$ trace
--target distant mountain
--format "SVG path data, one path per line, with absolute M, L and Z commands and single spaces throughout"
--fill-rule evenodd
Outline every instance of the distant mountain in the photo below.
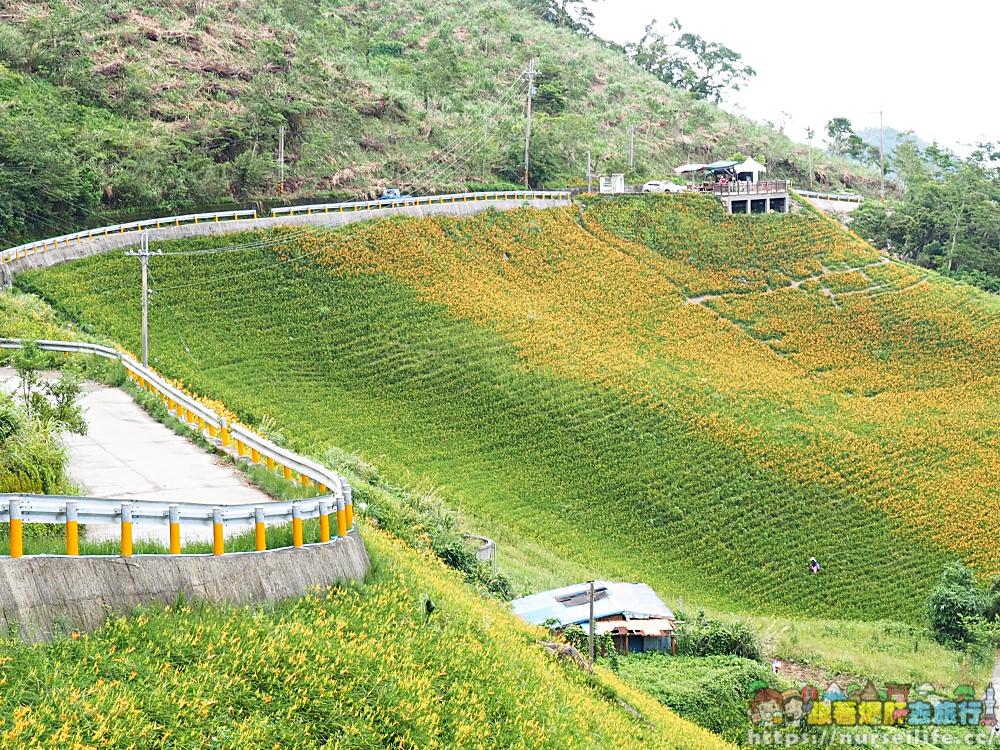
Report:
M 892 127 L 884 127 L 884 147 L 887 154 L 894 150 L 896 145 L 900 140 L 909 139 L 915 140 L 918 147 L 922 150 L 931 144 L 917 136 L 911 131 L 901 131 Z M 855 131 L 864 141 L 873 146 L 878 147 L 880 143 L 880 133 L 878 127 L 869 127 Z

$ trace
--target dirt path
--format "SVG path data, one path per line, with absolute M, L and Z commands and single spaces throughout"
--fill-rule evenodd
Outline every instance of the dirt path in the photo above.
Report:
M 791 281 L 788 285 L 767 289 L 763 293 L 768 294 L 787 289 L 797 289 L 805 282 L 821 282 L 825 277 L 838 274 L 853 272 L 862 272 L 869 268 L 880 266 L 892 261 L 888 258 L 883 258 L 878 261 L 860 266 L 836 270 L 830 270 L 823 266 L 822 273 Z M 704 295 L 686 298 L 685 303 L 690 304 L 702 304 L 708 300 L 725 298 L 729 294 L 708 294 Z M 847 291 L 839 294 L 852 294 L 867 293 L 878 294 L 885 284 L 875 284 L 864 289 Z M 824 286 L 823 293 L 830 297 L 837 305 L 836 293 Z

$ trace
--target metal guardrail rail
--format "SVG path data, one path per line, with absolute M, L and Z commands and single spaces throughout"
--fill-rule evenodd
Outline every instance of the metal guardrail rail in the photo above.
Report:
M 218 526 L 216 537 L 216 554 L 221 554 L 221 526 L 227 521 L 254 517 L 258 524 L 293 521 L 293 538 L 296 520 L 319 517 L 323 542 L 324 528 L 322 505 L 337 514 L 338 536 L 344 536 L 354 525 L 352 492 L 349 484 L 334 471 L 278 446 L 238 423 L 233 423 L 166 381 L 151 368 L 145 367 L 129 355 L 111 348 L 87 343 L 40 340 L 35 342 L 44 351 L 93 355 L 121 362 L 130 380 L 160 398 L 171 412 L 187 424 L 208 437 L 225 451 L 252 464 L 265 464 L 270 471 L 281 471 L 287 480 L 297 479 L 302 485 L 313 485 L 326 496 L 292 503 L 268 503 L 262 515 L 257 515 L 258 506 L 235 505 L 211 509 L 201 504 L 111 500 L 87 498 L 54 498 L 38 495 L 0 495 L 0 522 L 58 523 L 66 520 L 69 512 L 66 503 L 71 501 L 76 523 L 104 523 L 120 520 L 123 525 L 123 554 L 125 554 L 125 513 L 129 515 L 129 530 L 133 520 L 172 522 L 171 507 L 175 508 L 177 523 Z M 0 349 L 22 348 L 23 343 L 20 339 L 0 339 Z M 11 503 L 20 516 L 16 519 L 11 512 Z
M 41 252 L 118 234 L 182 225 L 228 221 L 260 219 L 256 210 L 242 210 L 163 217 L 106 226 L 23 244 L 0 251 L 0 264 Z M 571 200 L 570 191 L 510 191 L 451 194 L 446 195 L 369 201 L 290 206 L 271 209 L 270 218 L 320 213 L 349 212 L 368 210 L 379 210 L 412 206 L 507 200 Z
M 800 196 L 804 198 L 808 198 L 831 201 L 861 203 L 865 200 L 863 196 L 855 194 L 838 194 L 822 193 L 810 191 L 796 190 L 795 192 Z
M 223 220 L 256 219 L 257 215 L 256 210 L 238 210 L 232 211 L 196 214 L 157 218 L 101 227 L 24 244 L 9 248 L 0 252 L 0 263 L 7 262 L 36 253 L 80 243 L 98 238 L 135 231 L 187 224 L 209 223 L 217 223 Z
M 348 202 L 281 207 L 271 209 L 272 216 L 288 215 L 289 216 L 320 213 L 338 213 L 412 206 L 448 204 L 505 200 L 571 200 L 571 191 L 520 191 L 465 193 L 356 202 Z

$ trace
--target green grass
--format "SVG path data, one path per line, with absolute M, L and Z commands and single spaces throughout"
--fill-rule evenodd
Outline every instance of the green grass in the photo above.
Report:
M 746 709 L 752 694 L 750 687 L 753 682 L 762 682 L 779 689 L 783 687 L 769 667 L 757 662 L 733 656 L 714 656 L 704 657 L 674 656 L 653 652 L 619 658 L 618 675 L 626 682 L 653 696 L 682 716 L 718 734 L 734 744 L 745 744 L 748 730 L 752 725 Z
M 817 582 L 796 563 L 809 557 L 812 509 L 835 501 L 819 487 L 794 484 L 759 468 L 709 435 L 690 429 L 680 417 L 640 408 L 620 395 L 552 375 L 522 371 L 515 351 L 497 335 L 452 317 L 443 308 L 422 302 L 404 286 L 376 276 L 336 277 L 308 269 L 294 276 L 278 268 L 252 277 L 256 292 L 239 287 L 164 304 L 153 319 L 151 345 L 160 369 L 220 399 L 252 425 L 265 415 L 281 414 L 291 447 L 316 453 L 333 444 L 362 455 L 400 484 L 437 486 L 447 505 L 487 519 L 561 556 L 616 577 L 638 576 L 650 581 L 666 595 L 680 593 L 716 608 L 772 607 L 801 614 L 823 611 L 845 616 L 900 612 L 900 600 L 886 600 L 886 586 L 874 577 L 840 576 Z M 896 544 L 897 534 L 886 521 L 857 507 L 860 516 L 821 545 L 830 565 L 847 569 L 856 550 L 868 549 L 872 558 L 880 555 L 878 544 Z M 112 302 L 120 294 L 69 298 L 74 270 L 65 265 L 30 278 L 60 285 L 68 309 L 117 336 L 129 336 L 125 310 Z M 115 287 L 128 268 L 123 259 L 105 256 L 84 262 L 97 287 Z M 922 562 L 902 574 L 913 583 L 896 582 L 901 592 L 935 576 L 945 560 L 914 549 L 911 556 Z M 173 260 L 157 272 L 164 286 L 188 277 L 192 271 Z M 772 497 L 769 515 L 750 520 L 744 501 Z M 246 262 L 232 256 L 212 262 L 211 275 L 226 276 Z M 320 307 L 328 307 L 331 324 L 316 330 L 312 320 Z M 261 293 L 258 322 L 253 295 Z M 192 350 L 190 358 L 179 344 L 182 338 Z M 214 313 L 220 306 L 228 312 L 221 320 Z M 273 263 L 264 255 L 253 264 Z M 900 537 L 902 550 L 912 545 Z
M 720 739 L 680 719 L 602 669 L 590 675 L 547 656 L 535 642 L 541 631 L 525 626 L 497 604 L 480 600 L 431 557 L 414 552 L 382 533 L 369 530 L 364 535 L 374 567 L 366 582 L 326 589 L 272 606 L 233 608 L 200 603 L 143 609 L 128 617 L 114 617 L 93 634 L 71 634 L 48 645 L 32 645 L 5 638 L 0 647 L 0 678 L 10 699 L 0 700 L 0 745 L 13 750 L 43 746 L 171 748 L 214 745 L 231 748 L 486 748 L 639 747 L 700 750 L 727 747 Z M 438 607 L 428 620 L 423 611 L 428 598 Z
M 681 198 L 591 205 L 582 218 L 562 211 L 488 214 L 469 220 L 388 221 L 339 233 L 317 231 L 264 235 L 277 249 L 158 259 L 151 347 L 157 368 L 233 408 L 246 424 L 280 423 L 289 446 L 333 464 L 354 464 L 376 491 L 387 485 L 431 493 L 500 545 L 500 564 L 523 591 L 597 577 L 647 580 L 672 604 L 683 594 L 687 611 L 743 612 L 761 624 L 778 654 L 823 666 L 894 678 L 920 672 L 942 682 L 962 669 L 951 654 L 921 641 L 924 598 L 946 562 L 959 555 L 989 562 L 987 523 L 974 492 L 989 493 L 990 480 L 969 482 L 992 446 L 989 343 L 996 333 L 996 304 L 951 281 L 912 286 L 912 270 L 896 264 L 874 265 L 865 273 L 893 294 L 856 294 L 858 279 L 846 269 L 880 259 L 848 235 L 813 216 L 726 218 L 702 198 Z M 19 277 L 74 319 L 136 348 L 134 265 L 110 255 Z M 834 274 L 839 307 L 811 281 L 793 289 L 793 280 Z M 683 303 L 696 290 L 725 295 L 707 308 Z M 961 331 L 966 348 L 941 339 L 941 331 Z M 893 398 L 863 396 L 877 379 Z M 805 573 L 811 553 L 823 562 L 820 577 Z M 888 621 L 855 628 L 838 617 Z M 829 635 L 827 620 L 841 623 L 850 636 Z M 205 249 L 211 239 L 166 248 Z M 275 264 L 307 253 L 312 261 Z
M 926 628 L 894 622 L 873 622 L 834 620 L 795 620 L 761 616 L 754 619 L 769 652 L 780 659 L 791 660 L 820 670 L 829 675 L 844 674 L 862 676 L 881 684 L 894 681 L 918 684 L 925 682 L 952 687 L 965 684 L 985 685 L 992 671 L 993 663 L 978 663 L 963 654 L 944 647 L 932 639 Z
M 560 374 L 555 367 L 526 367 L 516 347 L 493 329 L 462 319 L 398 281 L 377 274 L 341 275 L 319 267 L 273 266 L 275 256 L 266 251 L 159 259 L 158 284 L 165 288 L 197 278 L 230 278 L 207 295 L 197 287 L 162 293 L 152 324 L 151 345 L 156 366 L 198 391 L 221 399 L 249 425 L 277 414 L 291 447 L 318 455 L 333 445 L 364 457 L 399 485 L 435 487 L 446 504 L 513 536 L 608 577 L 645 579 L 671 600 L 681 593 L 694 605 L 724 610 L 764 610 L 809 617 L 886 617 L 920 619 L 921 600 L 950 556 L 855 499 L 850 486 L 821 484 L 765 467 L 723 437 L 692 423 L 689 407 L 651 409 L 616 388 L 602 388 Z M 124 258 L 108 255 L 20 277 L 22 283 L 45 294 L 73 319 L 83 320 L 134 347 L 132 266 Z M 486 228 L 493 239 L 521 231 L 523 217 L 488 216 L 466 222 L 442 222 L 473 236 Z M 881 573 L 886 556 L 908 560 L 888 582 Z M 807 576 L 804 561 L 816 553 L 824 562 L 824 577 Z M 531 244 L 543 235 L 530 234 L 517 241 Z M 835 512 L 838 523 L 817 522 Z M 388 223 L 386 233 L 407 223 Z

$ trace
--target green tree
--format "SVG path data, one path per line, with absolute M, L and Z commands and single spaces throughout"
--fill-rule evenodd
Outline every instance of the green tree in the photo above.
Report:
M 932 591 L 928 600 L 928 612 L 931 629 L 939 641 L 948 645 L 965 646 L 971 645 L 975 640 L 975 631 L 977 626 L 985 621 L 985 613 L 990 600 L 989 594 L 978 584 L 974 572 L 961 563 L 957 562 L 946 568 L 942 575 L 941 581 Z
M 686 90 L 693 94 L 696 98 L 719 103 L 728 90 L 739 91 L 742 83 L 757 74 L 751 66 L 740 66 L 742 55 L 720 43 L 707 41 L 699 35 L 683 31 L 680 22 L 676 18 L 669 24 L 673 36 L 669 37 L 657 31 L 655 18 L 646 28 L 644 35 L 638 43 L 626 45 L 626 52 L 633 63 L 653 74 L 669 85 Z
M 87 426 L 79 401 L 83 383 L 82 376 L 70 369 L 65 369 L 57 379 L 44 378 L 43 371 L 48 362 L 47 358 L 35 342 L 26 342 L 12 357 L 12 363 L 19 379 L 19 396 L 28 418 L 42 424 L 50 423 L 60 431 L 66 431 L 77 434 L 86 434 Z
M 553 24 L 588 36 L 592 34 L 594 18 L 592 12 L 588 6 L 588 0 L 525 0 L 524 7 L 535 14 L 543 20 Z
M 868 144 L 858 135 L 854 131 L 849 118 L 837 117 L 830 120 L 827 124 L 828 143 L 831 154 L 849 157 L 861 162 L 875 166 L 879 164 L 881 156 L 880 149 Z

